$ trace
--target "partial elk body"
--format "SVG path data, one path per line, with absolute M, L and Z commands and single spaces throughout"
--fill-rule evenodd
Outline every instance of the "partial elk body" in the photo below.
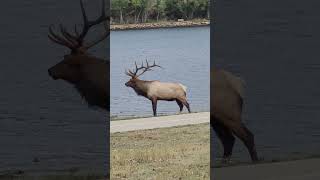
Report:
M 179 83 L 175 83 L 155 81 L 150 81 L 140 80 L 139 77 L 141 75 L 147 71 L 149 71 L 154 67 L 159 67 L 161 66 L 155 64 L 155 61 L 153 65 L 149 65 L 148 61 L 146 61 L 146 66 L 144 66 L 142 62 L 142 66 L 138 68 L 137 64 L 135 62 L 135 66 L 136 66 L 134 71 L 129 70 L 125 73 L 132 78 L 126 83 L 124 84 L 128 87 L 130 87 L 139 95 L 147 98 L 152 102 L 153 114 L 155 117 L 157 114 L 157 101 L 159 100 L 172 101 L 176 101 L 180 109 L 180 113 L 183 109 L 183 106 L 186 106 L 190 114 L 190 112 L 191 112 L 189 104 L 187 101 L 186 92 L 187 88 L 183 85 Z M 138 72 L 141 70 L 142 71 L 139 75 Z
M 90 106 L 96 106 L 108 110 L 110 109 L 109 100 L 109 72 L 110 62 L 91 55 L 86 51 L 90 48 L 102 41 L 109 36 L 110 32 L 107 29 L 102 36 L 91 42 L 84 43 L 84 39 L 92 26 L 95 26 L 109 20 L 105 12 L 105 1 L 102 0 L 102 12 L 100 17 L 93 21 L 88 20 L 82 1 L 80 0 L 80 4 L 84 22 L 81 33 L 76 26 L 75 27 L 74 33 L 69 32 L 60 24 L 60 35 L 53 30 L 53 26 L 50 26 L 48 38 L 56 43 L 67 47 L 71 50 L 70 54 L 64 56 L 63 60 L 48 70 L 49 75 L 55 80 L 60 79 L 64 80 L 74 85 L 77 90 Z
M 213 69 L 211 71 L 211 87 L 210 87 L 212 96 L 211 97 L 211 115 L 210 119 L 211 123 L 211 126 L 216 133 L 218 137 L 221 141 L 224 148 L 224 160 L 227 160 L 231 157 L 233 148 L 235 141 L 235 136 L 242 140 L 249 152 L 252 160 L 257 162 L 258 158 L 255 146 L 254 136 L 246 126 L 242 122 L 241 118 L 242 114 L 244 87 L 243 81 L 229 72 L 223 70 Z

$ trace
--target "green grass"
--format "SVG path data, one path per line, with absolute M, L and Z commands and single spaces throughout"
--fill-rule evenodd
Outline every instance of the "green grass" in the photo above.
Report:
M 209 179 L 210 163 L 210 140 L 209 123 L 177 127 L 135 131 L 129 132 L 111 134 L 111 179 L 186 179 Z

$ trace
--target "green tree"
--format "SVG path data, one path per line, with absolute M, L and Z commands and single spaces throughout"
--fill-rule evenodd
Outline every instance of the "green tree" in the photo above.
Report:
M 141 22 L 146 22 L 148 17 L 149 12 L 151 8 L 150 4 L 151 6 L 152 1 L 148 0 L 131 0 L 131 5 L 133 6 L 134 10 L 134 19 L 135 23 L 139 22 L 141 16 Z
M 148 20 L 149 13 L 152 7 L 152 1 L 148 0 L 141 0 L 142 2 L 141 6 L 143 7 L 143 15 L 142 22 L 147 22 Z
M 142 1 L 143 0 L 131 0 L 131 3 L 134 9 L 134 22 L 137 23 L 139 21 L 140 15 L 143 9 L 142 8 L 144 7 L 141 7 Z
M 156 19 L 158 22 L 160 17 L 161 19 L 161 17 L 165 11 L 166 5 L 165 7 L 166 3 L 165 5 L 165 0 L 156 0 L 155 7 L 157 14 Z
M 197 16 L 203 18 L 209 18 L 209 12 L 210 8 L 209 10 L 210 3 L 209 5 L 209 0 L 199 0 L 199 2 L 198 0 L 199 4 L 197 8 L 196 9 Z
M 175 20 L 181 18 L 187 19 L 202 18 L 209 18 L 209 0 L 111 0 L 111 16 L 113 20 L 114 18 L 117 22 L 124 23 L 128 23 L 132 22 L 136 23 L 143 22 L 148 22 L 150 19 L 158 21 L 161 19 L 171 20 Z
M 194 14 L 196 10 L 199 6 L 199 0 L 185 0 L 182 4 L 182 8 L 184 13 L 184 17 L 187 19 L 192 19 L 194 18 Z
M 111 9 L 114 10 L 118 11 L 119 13 L 119 17 L 120 15 L 119 19 L 120 23 L 123 23 L 124 19 L 123 15 L 124 11 L 128 8 L 129 0 L 112 0 L 111 3 Z
M 179 0 L 166 0 L 165 3 L 165 12 L 166 16 L 170 19 L 177 19 L 182 18 L 184 13 L 183 12 L 182 5 L 183 1 Z

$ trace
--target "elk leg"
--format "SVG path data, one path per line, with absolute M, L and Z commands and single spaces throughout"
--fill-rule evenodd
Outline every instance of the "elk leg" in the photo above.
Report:
M 184 100 L 180 100 L 183 104 L 183 105 L 187 107 L 189 113 L 191 113 L 190 107 L 188 102 L 186 101 L 188 100 L 182 99 Z
M 180 109 L 180 112 L 182 112 L 183 108 L 183 103 L 179 100 L 177 99 L 176 101 Z
M 157 99 L 154 98 L 150 101 L 152 101 L 153 113 L 154 116 L 157 116 L 157 111 L 156 113 L 157 109 Z
M 235 141 L 235 138 L 232 133 L 227 127 L 220 123 L 215 119 L 213 124 L 212 125 L 213 129 L 216 133 L 222 144 L 224 148 L 224 152 L 223 159 L 226 160 L 230 159 Z
M 190 106 L 189 108 L 189 104 L 186 100 L 185 103 L 186 108 L 187 107 L 189 113 L 191 113 Z
M 241 139 L 247 148 L 250 154 L 251 158 L 253 162 L 258 161 L 258 156 L 257 154 L 255 145 L 254 140 L 254 135 L 244 126 L 246 125 L 241 124 L 241 125 L 233 129 L 234 134 L 240 139 Z

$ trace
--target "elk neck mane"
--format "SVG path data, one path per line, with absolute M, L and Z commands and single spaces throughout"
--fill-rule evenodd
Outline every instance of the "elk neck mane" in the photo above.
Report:
M 85 78 L 78 82 L 74 83 L 74 86 L 81 96 L 88 104 L 90 107 L 97 106 L 104 109 L 109 109 L 110 105 L 109 104 L 107 88 L 109 88 L 109 84 L 107 76 L 106 78 L 108 72 L 109 62 L 99 58 L 93 57 L 95 56 L 90 56 L 90 57 L 92 61 L 96 61 L 98 63 L 93 63 L 94 66 L 86 72 L 84 73 L 88 73 L 82 76 Z M 100 77 L 101 78 L 96 78 L 96 77 Z
M 79 93 L 83 99 L 87 102 L 89 106 L 98 106 L 105 109 L 106 107 L 107 109 L 108 104 L 105 99 L 107 97 L 105 92 L 96 86 L 96 84 L 90 81 L 82 81 L 80 82 L 75 84 L 74 86 L 75 88 Z
M 151 83 L 156 81 L 150 81 L 137 79 L 136 85 L 137 86 L 133 88 L 134 90 L 137 94 L 137 95 L 144 96 L 146 97 L 147 95 L 148 90 Z

